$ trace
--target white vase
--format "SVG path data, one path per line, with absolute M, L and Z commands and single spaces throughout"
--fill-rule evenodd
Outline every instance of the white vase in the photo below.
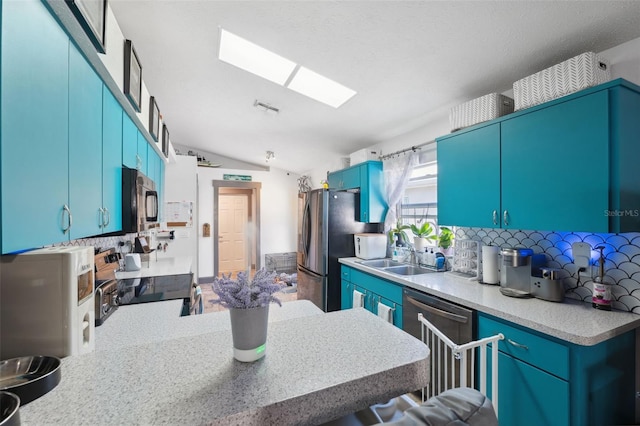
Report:
M 234 358 L 242 362 L 253 362 L 263 357 L 266 352 L 266 346 L 268 319 L 268 313 L 269 305 L 263 307 L 240 309 L 233 308 L 229 310 L 230 314 Z
M 424 251 L 424 250 L 426 246 L 426 238 L 422 237 L 414 237 L 414 247 L 416 251 Z

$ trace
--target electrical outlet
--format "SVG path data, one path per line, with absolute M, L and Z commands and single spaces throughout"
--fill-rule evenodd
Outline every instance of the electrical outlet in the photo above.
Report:
M 581 242 L 577 242 L 572 244 L 572 248 L 574 263 L 578 268 L 584 268 L 584 270 L 580 271 L 579 276 L 592 278 L 591 251 L 591 246 L 587 243 Z

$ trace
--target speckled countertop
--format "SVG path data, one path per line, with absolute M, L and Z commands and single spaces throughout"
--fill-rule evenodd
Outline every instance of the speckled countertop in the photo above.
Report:
M 591 346 L 640 326 L 640 315 L 621 311 L 602 311 L 593 309 L 590 304 L 567 298 L 560 303 L 531 298 L 522 299 L 504 296 L 499 290 L 499 286 L 481 284 L 476 281 L 471 281 L 445 272 L 431 273 L 413 276 L 400 276 L 362 265 L 357 258 L 341 258 L 341 263 L 379 277 L 447 300 L 541 332 L 569 342 L 585 346 Z
M 252 364 L 233 360 L 231 335 L 228 325 L 228 311 L 178 318 L 179 304 L 175 302 L 161 302 L 124 307 L 107 320 L 116 328 L 117 322 L 144 339 L 136 344 L 131 341 L 108 348 L 99 346 L 94 353 L 62 359 L 62 381 L 52 391 L 20 409 L 22 425 L 59 424 L 69 425 L 152 424 L 284 425 L 319 424 L 427 385 L 429 375 L 429 350 L 423 343 L 361 308 L 324 314 L 308 301 L 284 302 L 283 308 L 271 305 L 266 357 Z M 96 338 L 120 340 L 120 334 L 105 327 Z M 152 310 L 157 315 L 172 315 L 173 320 L 147 317 Z M 157 330 L 151 326 L 152 320 L 158 324 Z

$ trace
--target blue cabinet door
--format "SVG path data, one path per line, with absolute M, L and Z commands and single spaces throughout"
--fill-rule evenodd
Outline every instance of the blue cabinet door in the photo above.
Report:
M 360 221 L 367 223 L 383 223 L 387 212 L 387 204 L 384 195 L 384 182 L 383 177 L 382 162 L 375 161 L 372 161 L 361 164 L 359 168 L 360 194 Z
M 502 216 L 504 228 L 564 231 L 609 232 L 609 218 L 605 213 L 609 205 L 609 132 L 608 91 L 604 90 L 545 108 L 502 122 L 501 133 L 502 177 Z
M 449 137 L 442 138 L 437 141 L 438 175 L 438 224 L 443 225 L 494 228 L 500 226 L 499 216 L 500 212 L 500 123 L 498 123 Z
M 343 279 L 341 282 L 341 310 L 348 309 L 352 309 L 353 295 L 353 286 L 350 282 Z
M 40 0 L 2 1 L 2 35 L 0 93 L 1 97 L 0 148 L 2 243 L 2 253 L 9 253 L 62 241 L 68 238 L 61 229 L 67 220 L 62 208 L 68 203 L 68 63 L 69 39 Z
M 165 163 L 161 156 L 159 171 L 160 171 L 159 181 L 157 183 L 157 189 L 159 200 L 158 198 L 159 204 L 159 221 L 161 222 L 165 221 L 164 210 L 164 206 L 165 200 L 164 193 L 165 183 L 164 185 L 165 173 Z
M 148 155 L 149 145 L 142 133 L 139 130 L 137 133 L 137 157 L 138 161 L 137 163 L 137 167 L 143 174 L 147 176 L 149 175 L 148 166 Z
M 138 169 L 138 156 L 137 152 L 138 146 L 138 129 L 132 120 L 126 112 L 122 109 L 122 164 L 131 169 Z
M 102 183 L 102 200 L 104 211 L 104 221 L 102 231 L 105 233 L 118 231 L 122 229 L 122 136 L 123 129 L 122 116 L 122 109 L 118 102 L 107 87 L 103 85 L 103 101 L 102 156 L 102 172 L 103 176 Z
M 499 352 L 498 368 L 499 398 L 498 418 L 501 426 L 526 426 L 553 425 L 564 426 L 569 425 L 569 383 L 535 367 L 503 353 Z
M 102 230 L 102 99 L 103 83 L 74 45 L 70 43 L 69 54 L 69 206 L 73 215 L 73 223 L 70 230 L 70 238 L 75 239 L 100 234 Z

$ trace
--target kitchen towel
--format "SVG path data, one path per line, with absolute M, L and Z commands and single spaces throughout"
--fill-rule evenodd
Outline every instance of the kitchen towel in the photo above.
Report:
M 488 284 L 499 284 L 498 271 L 499 267 L 498 262 L 498 256 L 500 248 L 497 246 L 482 246 L 482 273 L 483 275 L 482 282 Z
M 360 307 L 364 307 L 364 294 L 356 290 L 353 290 L 353 298 L 352 307 L 355 308 Z
M 393 324 L 393 311 L 394 309 L 384 304 L 379 302 L 378 305 L 378 316 L 390 323 Z

